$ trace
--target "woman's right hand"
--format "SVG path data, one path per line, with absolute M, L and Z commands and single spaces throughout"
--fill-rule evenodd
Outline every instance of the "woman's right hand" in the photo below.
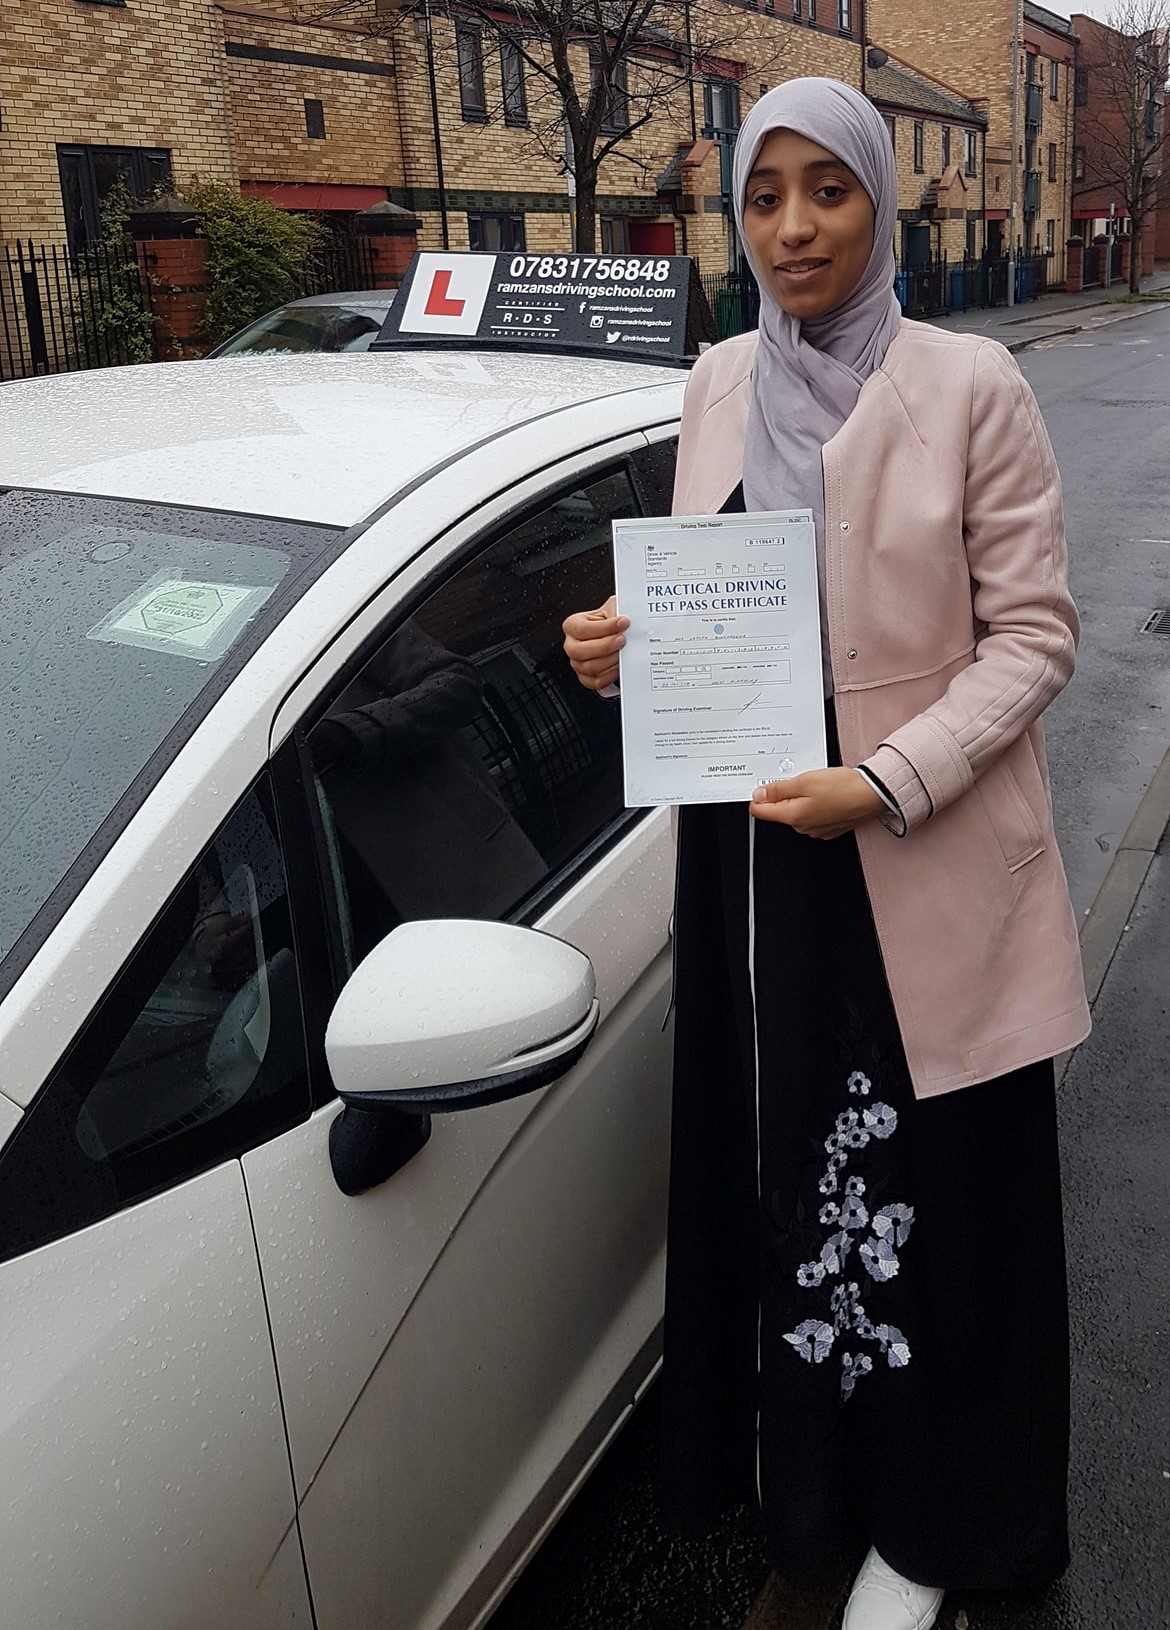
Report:
M 617 616 L 616 597 L 612 596 L 598 609 L 570 614 L 563 623 L 565 653 L 581 684 L 590 689 L 599 691 L 616 682 L 619 670 L 618 654 L 624 645 L 624 632 L 629 626 L 629 619 Z

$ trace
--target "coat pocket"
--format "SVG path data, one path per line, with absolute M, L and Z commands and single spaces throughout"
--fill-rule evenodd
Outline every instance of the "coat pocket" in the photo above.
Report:
M 1046 847 L 1044 827 L 1039 817 L 1029 804 L 1013 771 L 1012 760 L 1024 754 L 1032 756 L 1031 742 L 1024 736 L 982 774 L 975 784 L 1009 872 L 1015 872 L 1042 853 Z

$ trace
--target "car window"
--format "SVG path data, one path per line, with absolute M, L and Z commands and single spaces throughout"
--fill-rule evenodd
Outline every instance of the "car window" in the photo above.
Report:
M 500 917 L 512 914 L 530 894 L 575 863 L 606 828 L 624 816 L 619 709 L 578 685 L 563 655 L 561 623 L 570 609 L 599 604 L 612 590 L 612 520 L 639 510 L 624 466 L 564 493 L 499 536 L 430 595 L 411 618 L 393 629 L 308 735 L 320 819 L 348 967 L 403 920 L 439 916 Z
M 284 870 L 266 778 L 239 806 L 181 886 L 19 1128 L 0 1160 L 0 1259 L 82 1227 L 255 1145 L 306 1115 L 309 1107 L 303 1024 Z
M 176 746 L 252 642 L 267 632 L 288 601 L 281 591 L 339 535 L 337 529 L 160 505 L 11 489 L 0 491 L 0 594 L 5 610 L 4 640 L 0 641 L 0 689 L 6 700 L 0 720 L 0 831 L 5 853 L 5 887 L 0 893 L 0 959 L 5 983 L 15 977 L 32 948 L 29 927 L 52 899 L 59 913 L 64 879 L 148 765 L 159 768 L 159 748 Z
M 267 314 L 227 341 L 214 352 L 215 356 L 272 351 L 285 353 L 314 351 L 337 352 L 368 349 L 385 321 L 385 311 L 333 306 L 287 307 Z

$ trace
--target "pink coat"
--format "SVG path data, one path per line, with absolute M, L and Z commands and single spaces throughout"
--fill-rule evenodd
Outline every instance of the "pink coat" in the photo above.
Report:
M 1090 1031 L 1076 923 L 1054 834 L 1041 715 L 1072 675 L 1079 624 L 1068 590 L 1060 482 L 1049 440 L 1031 391 L 1009 353 L 996 342 L 906 321 L 842 430 L 823 448 L 828 619 L 838 725 L 844 763 L 867 765 L 894 796 L 904 817 L 869 821 L 856 832 L 873 914 L 916 1096 L 936 1095 L 992 1078 L 1077 1045 Z M 701 356 L 689 383 L 683 412 L 674 513 L 716 513 L 740 482 L 755 334 L 724 342 Z

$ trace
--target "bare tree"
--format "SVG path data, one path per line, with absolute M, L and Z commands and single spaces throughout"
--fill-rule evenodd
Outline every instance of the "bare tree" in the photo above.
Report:
M 694 137 L 699 124 L 693 94 L 704 77 L 736 86 L 746 58 L 755 77 L 773 78 L 783 52 L 780 27 L 773 46 L 760 17 L 712 0 L 458 0 L 453 8 L 444 0 L 310 0 L 306 8 L 323 17 L 344 15 L 382 36 L 418 19 L 430 31 L 432 14 L 474 24 L 483 34 L 505 46 L 522 67 L 529 147 L 571 173 L 575 189 L 575 248 L 587 252 L 596 249 L 598 184 L 602 163 L 625 165 L 644 182 L 656 165 L 629 140 L 658 116 L 670 121 L 671 129 Z M 498 106 L 484 105 L 485 121 L 508 121 L 508 83 Z M 462 73 L 457 31 L 446 48 Z
M 1170 132 L 1166 95 L 1170 64 L 1170 0 L 1120 0 L 1102 24 L 1081 28 L 1079 67 L 1077 137 L 1084 150 L 1084 178 L 1073 190 L 1074 202 L 1106 188 L 1118 191 L 1127 211 L 1133 236 L 1129 287 L 1132 293 L 1139 293 L 1142 240 L 1151 223 Z

